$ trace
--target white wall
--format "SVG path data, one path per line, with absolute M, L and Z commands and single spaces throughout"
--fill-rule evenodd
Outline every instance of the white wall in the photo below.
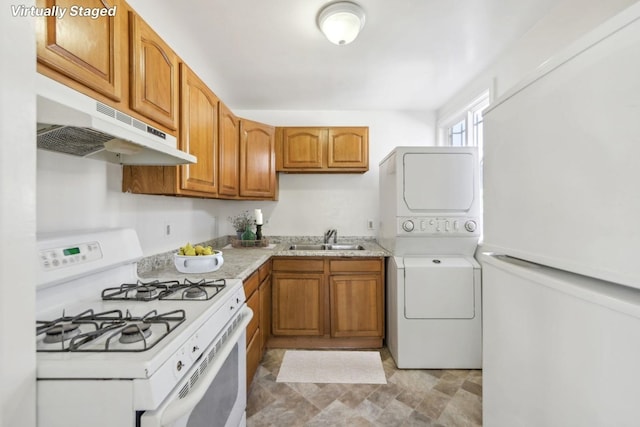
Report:
M 439 109 L 437 113 L 437 118 L 444 118 L 457 111 L 476 97 L 484 90 L 490 89 L 492 99 L 499 97 L 529 74 L 537 67 L 575 40 L 588 31 L 638 0 L 562 0 L 541 20 L 485 70 L 470 82 Z
M 145 255 L 172 250 L 186 243 L 203 241 L 217 236 L 216 202 L 200 199 L 130 194 L 121 192 L 122 180 L 122 166 L 101 161 L 74 157 L 67 155 L 37 150 L 37 194 L 38 232 L 66 232 L 76 230 L 110 227 L 131 227 L 137 230 Z M 167 225 L 171 234 L 166 234 Z
M 3 77 L 0 82 L 0 300 L 0 427 L 34 427 L 36 422 L 35 409 L 35 342 L 34 338 L 35 300 L 35 276 L 34 272 L 35 240 L 35 98 L 32 91 L 35 68 L 35 29 L 33 21 L 29 18 L 12 17 L 9 6 L 5 4 L 0 15 L 0 56 L 3 62 Z M 33 5 L 33 0 L 14 4 Z

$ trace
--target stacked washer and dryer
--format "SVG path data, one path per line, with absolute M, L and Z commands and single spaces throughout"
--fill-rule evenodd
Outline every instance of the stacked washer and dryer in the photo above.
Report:
M 380 162 L 380 212 L 379 243 L 394 255 L 388 259 L 386 269 L 387 345 L 398 367 L 413 369 L 481 369 L 482 348 L 481 270 L 473 256 L 479 239 L 481 226 L 480 220 L 479 167 L 477 149 L 473 147 L 397 147 Z

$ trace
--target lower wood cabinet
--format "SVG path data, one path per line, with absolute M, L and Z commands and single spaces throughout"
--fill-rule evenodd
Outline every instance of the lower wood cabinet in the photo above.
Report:
M 324 319 L 325 279 L 323 274 L 313 273 L 295 273 L 279 272 L 274 274 L 273 303 L 273 327 L 272 331 L 275 336 L 281 335 L 290 336 L 324 336 Z
M 383 314 L 384 309 L 382 297 L 383 292 L 382 281 L 380 275 L 371 275 L 359 274 L 355 275 L 331 275 L 329 283 L 331 324 L 331 337 L 381 337 L 383 333 Z
M 384 267 L 383 258 L 343 258 L 277 257 L 273 259 L 272 287 L 272 336 L 269 342 L 269 347 L 294 348 L 381 348 L 384 335 Z
M 247 301 L 247 305 L 253 312 L 253 316 L 246 330 L 246 336 L 247 390 L 248 393 L 251 384 L 266 348 L 266 343 L 270 335 L 271 311 L 270 305 L 271 301 L 271 261 L 269 260 L 244 281 L 244 288 Z

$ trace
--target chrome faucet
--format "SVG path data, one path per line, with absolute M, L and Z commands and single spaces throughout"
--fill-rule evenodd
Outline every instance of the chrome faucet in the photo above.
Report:
M 333 236 L 333 242 L 334 244 L 337 243 L 337 229 L 328 229 L 324 234 L 324 242 L 325 244 L 329 243 L 330 238 Z

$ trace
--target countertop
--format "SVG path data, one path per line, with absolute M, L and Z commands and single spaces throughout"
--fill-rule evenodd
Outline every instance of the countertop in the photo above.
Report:
M 338 243 L 345 244 L 358 244 L 363 246 L 365 250 L 306 250 L 302 251 L 288 249 L 292 242 L 312 244 L 321 242 L 318 238 L 308 237 L 283 237 L 276 239 L 270 238 L 271 245 L 263 248 L 232 248 L 227 237 L 203 243 L 222 251 L 224 262 L 221 268 L 215 272 L 196 274 L 187 274 L 177 271 L 173 262 L 173 251 L 144 258 L 138 264 L 138 275 L 143 279 L 174 279 L 181 280 L 187 278 L 192 280 L 207 279 L 237 278 L 243 280 L 247 278 L 272 256 L 341 257 L 386 257 L 392 255 L 370 238 L 347 238 L 339 239 Z

